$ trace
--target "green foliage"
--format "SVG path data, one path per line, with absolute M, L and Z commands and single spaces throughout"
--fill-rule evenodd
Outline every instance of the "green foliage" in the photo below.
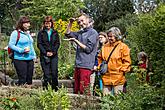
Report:
M 0 29 L 3 29 L 1 30 L 0 31 L 1 32 L 5 33 L 9 35 L 9 34 L 13 28 L 14 24 L 15 26 L 16 20 L 17 19 L 19 15 L 18 11 L 20 6 L 19 3 L 21 3 L 17 0 L 18 1 L 12 0 L 1 0 L 0 5 L 1 9 L 0 10 Z
M 156 11 L 156 12 L 148 14 L 143 14 L 139 15 L 139 20 L 138 25 L 131 26 L 127 28 L 129 35 L 128 33 L 128 38 L 132 45 L 131 49 L 132 48 L 137 50 L 134 50 L 136 54 L 142 50 L 142 49 L 148 54 L 151 61 L 151 63 L 153 67 L 154 73 L 157 73 L 153 76 L 152 80 L 155 84 L 158 81 L 163 81 L 165 77 L 164 70 L 165 61 L 165 57 L 161 57 L 165 54 L 165 16 L 165 5 L 160 5 Z
M 6 110 L 15 110 L 20 108 L 20 104 L 18 100 L 16 99 L 18 98 L 10 98 L 6 97 L 8 98 L 1 98 L 0 101 L 0 107 L 1 107 Z
M 70 106 L 71 103 L 69 98 L 66 94 L 67 92 L 66 88 L 63 87 L 56 92 L 54 90 L 53 91 L 49 85 L 48 90 L 42 91 L 39 93 L 39 99 L 42 106 L 44 110 L 60 110 L 58 109 L 63 110 L 69 110 Z
M 9 39 L 9 37 L 7 35 L 3 34 L 1 34 L 0 41 L 1 39 L 0 48 L 1 46 L 0 55 L 0 64 L 1 62 L 0 66 L 0 70 L 3 72 L 5 72 L 5 67 L 6 69 L 6 74 L 9 74 L 7 75 L 12 76 L 13 75 L 15 71 L 13 71 L 13 68 L 11 64 L 11 61 L 8 57 L 7 51 L 3 49 L 9 44 L 7 44 Z M 4 65 L 5 64 L 7 65 Z
M 75 56 L 75 50 L 72 45 L 72 43 L 68 41 L 64 41 L 66 29 L 67 29 L 68 21 L 64 21 L 61 19 L 60 19 L 54 23 L 55 29 L 56 30 L 58 31 L 60 38 L 60 47 L 58 51 L 59 61 L 59 78 L 62 79 L 60 78 L 65 78 L 71 75 L 71 77 L 73 73 L 70 72 L 73 72 L 73 67 Z M 77 22 L 74 22 L 71 29 L 72 31 L 76 31 L 80 29 L 79 28 Z
M 71 79 L 69 78 L 73 77 L 74 69 L 74 63 L 70 64 L 65 64 L 67 63 L 62 64 L 60 63 L 58 71 L 59 71 L 58 74 L 58 78 L 61 79 Z
M 146 80 L 147 72 L 151 80 L 151 75 L 154 73 L 150 72 L 148 73 L 146 69 L 142 68 L 140 68 L 137 66 L 132 66 L 132 72 L 134 72 L 130 75 L 135 75 L 136 77 L 136 81 L 139 83 L 145 84 L 146 83 L 150 83 L 146 81 Z
M 38 102 L 39 97 L 38 94 L 34 93 L 36 92 L 33 93 L 33 91 L 30 92 L 26 94 L 22 94 L 24 95 L 20 96 L 19 100 L 20 100 L 21 107 L 20 110 L 43 110 L 43 109 L 39 101 Z
M 56 92 L 54 90 L 53 91 L 49 85 L 49 89 L 48 90 L 36 89 L 30 89 L 16 87 L 14 88 L 7 88 L 4 94 L 2 96 L 2 92 L 0 95 L 0 109 L 3 108 L 3 109 L 4 110 L 13 110 L 17 109 L 22 110 L 69 110 L 71 107 L 71 101 L 68 95 L 67 96 L 67 92 L 66 88 L 63 87 L 61 88 Z M 4 109 L 4 107 L 5 107 L 7 108 Z M 8 108 L 10 109 L 7 109 Z
M 108 21 L 113 21 L 122 17 L 123 16 L 124 16 L 129 13 L 133 13 L 134 9 L 133 11 L 133 5 L 131 1 L 129 0 L 101 0 L 103 1 L 97 0 L 84 0 L 86 6 L 88 11 L 93 18 L 95 22 L 94 28 L 95 26 L 96 30 L 101 31 L 105 30 L 106 29 L 105 27 L 105 23 L 110 22 Z
M 59 0 L 48 0 L 50 1 L 44 0 L 23 0 L 22 5 L 23 3 L 24 8 L 22 8 L 21 13 L 21 14 L 28 15 L 32 20 L 35 28 L 36 26 L 37 30 L 39 26 L 40 27 L 42 23 L 44 17 L 48 15 L 51 15 L 54 19 L 55 17 L 55 20 L 61 19 L 66 20 L 71 17 L 75 14 L 77 14 L 78 9 L 82 7 L 84 7 L 82 2 L 79 0 L 69 0 L 65 1 Z
M 124 33 L 125 35 L 126 29 L 126 28 L 134 25 L 136 26 L 138 23 L 138 16 L 135 14 L 128 14 L 124 16 L 123 16 L 119 19 L 115 19 L 117 20 L 107 22 L 105 26 L 105 27 L 107 31 L 110 27 L 114 26 L 119 27 L 123 35 Z
M 162 110 L 164 106 L 165 96 L 165 95 L 160 93 L 155 87 L 150 86 L 146 84 L 139 84 L 136 80 L 137 76 L 135 75 L 129 75 L 128 77 L 127 75 L 128 81 L 128 90 L 126 94 L 124 94 L 122 93 L 116 96 L 112 96 L 110 95 L 103 97 L 102 100 L 101 104 L 102 110 Z
M 58 52 L 59 61 L 58 72 L 59 70 L 58 75 L 59 79 L 65 79 L 65 78 L 67 79 L 71 77 L 73 77 L 74 66 L 75 58 L 75 51 L 73 47 L 70 42 L 62 40 L 61 41 L 61 45 Z

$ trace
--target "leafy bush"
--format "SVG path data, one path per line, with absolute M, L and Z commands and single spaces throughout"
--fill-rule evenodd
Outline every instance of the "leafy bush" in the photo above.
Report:
M 69 98 L 66 94 L 67 92 L 66 88 L 63 88 L 63 87 L 56 92 L 55 91 L 51 89 L 50 85 L 48 88 L 48 90 L 40 92 L 39 95 L 39 99 L 42 106 L 44 110 L 59 110 L 57 109 L 62 110 L 62 109 L 66 110 L 70 110 L 68 109 L 72 106 L 70 106 L 71 103 Z
M 163 57 L 165 53 L 165 45 L 164 47 L 165 41 L 165 5 L 163 4 L 158 7 L 158 8 L 155 12 L 147 14 L 143 14 L 139 15 L 139 20 L 138 25 L 131 26 L 127 28 L 129 35 L 128 33 L 128 38 L 132 45 L 131 49 L 133 49 L 135 55 L 143 49 L 148 55 L 151 61 L 151 63 L 153 67 L 154 73 L 157 73 L 153 75 L 152 80 L 154 84 L 158 82 L 161 83 L 165 78 L 165 74 L 162 73 L 165 73 L 164 67 L 165 63 L 165 57 Z
M 59 68 L 58 71 L 59 69 L 58 78 L 61 79 L 71 79 L 69 78 L 73 77 L 74 69 L 74 64 L 69 64 L 71 65 L 65 64 L 60 64 Z
M 137 77 L 134 75 L 129 75 L 128 81 L 128 92 L 125 94 L 122 93 L 116 96 L 113 96 L 109 95 L 102 98 L 102 100 L 101 104 L 102 110 L 162 110 L 164 106 L 165 96 L 165 95 L 161 94 L 155 87 L 150 86 L 146 84 L 140 85 L 139 84 L 136 80 Z
M 6 110 L 18 109 L 21 110 L 67 110 L 71 108 L 71 99 L 70 101 L 68 94 L 67 96 L 67 92 L 66 88 L 63 87 L 61 88 L 56 92 L 53 90 L 52 90 L 50 86 L 49 86 L 48 90 L 36 89 L 29 89 L 17 87 L 7 88 L 6 88 L 4 93 L 3 91 L 0 95 L 0 109 L 2 108 Z
M 19 99 L 20 100 L 20 104 L 21 104 L 20 110 L 43 110 L 42 106 L 41 105 L 41 104 L 38 99 L 39 99 L 38 93 L 36 93 L 33 91 L 32 91 L 27 94 L 22 95 Z
M 135 14 L 128 14 L 124 16 L 123 16 L 119 19 L 113 20 L 115 21 L 109 21 L 108 24 L 107 22 L 105 26 L 106 28 L 107 31 L 110 27 L 114 26 L 119 27 L 123 35 L 126 31 L 126 28 L 130 26 L 137 25 L 138 23 L 138 16 Z
M 12 110 L 19 109 L 20 108 L 20 104 L 17 99 L 18 98 L 11 98 L 5 97 L 7 98 L 1 98 L 0 101 L 0 107 L 1 107 L 6 110 Z

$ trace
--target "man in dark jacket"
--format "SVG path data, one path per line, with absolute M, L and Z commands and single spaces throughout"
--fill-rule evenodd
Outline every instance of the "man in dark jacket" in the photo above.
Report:
M 69 40 L 74 42 L 77 44 L 76 55 L 75 67 L 74 78 L 75 79 L 74 92 L 77 94 L 79 91 L 81 95 L 82 94 L 83 94 L 85 89 L 87 90 L 90 95 L 89 88 L 90 80 L 90 76 L 92 72 L 93 66 L 94 68 L 95 57 L 97 49 L 97 41 L 98 33 L 91 27 L 90 23 L 90 19 L 88 15 L 84 14 L 83 14 L 77 19 L 78 21 L 79 26 L 80 24 L 81 30 L 77 32 L 72 32 L 70 31 L 72 24 L 75 19 L 74 18 L 70 19 L 70 22 L 67 28 L 66 35 L 69 39 Z
M 52 86 L 52 89 L 55 89 L 56 92 L 58 88 L 58 49 L 60 45 L 59 39 L 59 35 L 58 35 L 57 31 L 54 30 L 53 25 L 53 21 L 51 16 L 47 16 L 44 20 L 43 24 L 43 28 L 42 29 L 38 34 L 37 41 L 37 45 L 40 51 L 40 60 L 42 69 L 44 73 L 43 79 L 44 79 L 43 83 L 43 87 L 47 89 L 48 83 Z

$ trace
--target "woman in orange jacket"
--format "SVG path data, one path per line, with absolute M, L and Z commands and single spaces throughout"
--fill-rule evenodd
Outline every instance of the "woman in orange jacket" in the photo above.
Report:
M 129 71 L 130 71 L 131 60 L 130 55 L 130 50 L 127 45 L 120 41 L 122 37 L 121 38 L 121 33 L 118 27 L 111 27 L 107 33 L 109 42 L 102 47 L 101 51 L 98 56 L 98 64 L 100 65 L 103 60 L 106 60 L 106 62 L 108 58 L 110 53 L 116 45 L 118 45 L 117 46 L 113 52 L 108 62 L 108 70 L 103 76 L 102 74 L 103 86 L 103 94 L 105 95 L 110 94 L 114 95 L 119 93 L 121 91 L 122 93 L 123 89 L 123 86 L 126 81 L 125 77 L 125 73 Z

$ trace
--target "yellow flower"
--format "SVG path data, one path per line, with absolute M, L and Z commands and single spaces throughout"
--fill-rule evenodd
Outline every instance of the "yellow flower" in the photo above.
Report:
M 54 22 L 54 29 L 57 30 L 60 35 L 64 36 L 67 28 L 67 26 L 69 22 L 68 21 L 64 21 L 61 19 L 57 20 L 59 21 Z M 74 22 L 72 26 L 71 31 L 78 31 L 79 30 L 79 26 L 78 26 L 77 22 Z

